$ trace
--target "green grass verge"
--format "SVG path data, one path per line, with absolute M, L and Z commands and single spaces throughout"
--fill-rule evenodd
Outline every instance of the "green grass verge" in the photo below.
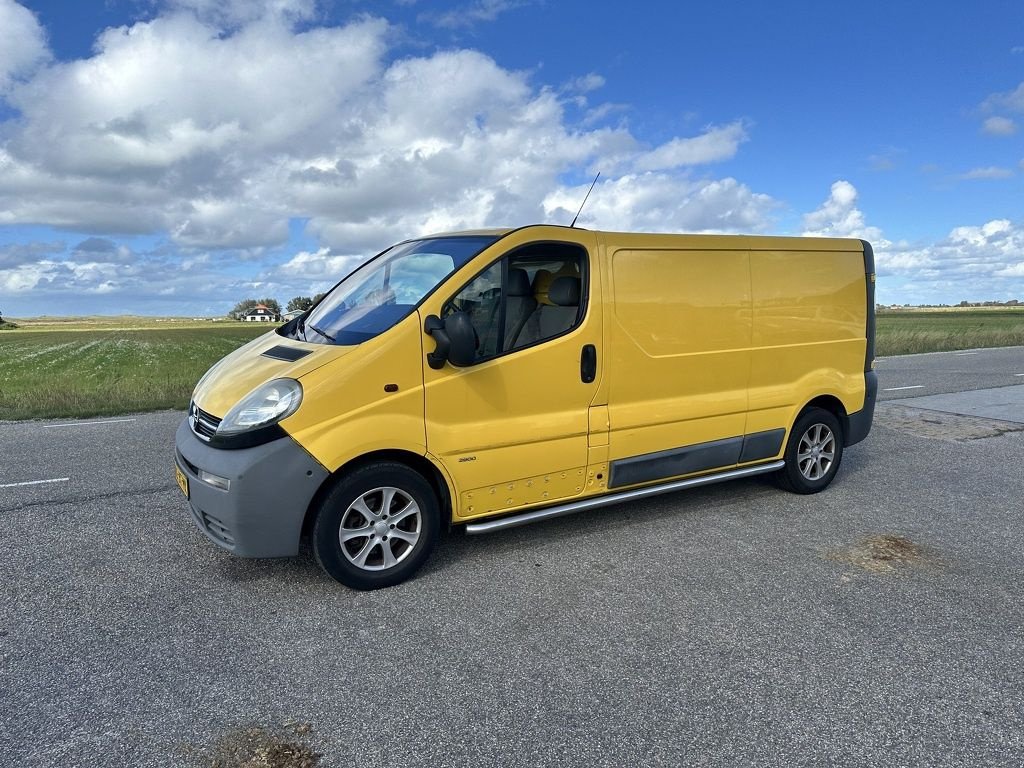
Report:
M 926 311 L 922 310 L 879 312 L 876 318 L 877 326 L 876 355 L 887 356 L 976 348 L 1024 345 L 1024 308 L 1000 310 L 992 309 Z
M 226 323 L 212 326 L 142 330 L 10 330 L 0 333 L 0 419 L 14 419 L 99 416 L 156 410 L 186 408 L 195 383 L 214 362 L 251 339 L 270 330 L 265 326 Z
M 269 330 L 265 325 L 155 318 L 44 318 L 18 322 L 19 328 L 0 332 L 0 419 L 19 419 L 99 416 L 186 407 L 195 383 L 214 362 L 249 340 Z M 878 316 L 877 355 L 886 356 L 945 350 L 1015 345 L 1024 345 L 1024 310 L 961 310 L 880 312 Z

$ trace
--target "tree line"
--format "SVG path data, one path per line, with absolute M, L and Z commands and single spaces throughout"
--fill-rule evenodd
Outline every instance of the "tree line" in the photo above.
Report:
M 235 305 L 228 315 L 232 319 L 239 320 L 258 306 L 263 305 L 273 313 L 278 315 L 283 314 L 280 303 L 275 298 L 264 298 L 258 299 L 246 298 Z M 326 293 L 318 293 L 311 297 L 297 296 L 288 301 L 286 307 L 286 312 L 307 310 L 321 299 Z

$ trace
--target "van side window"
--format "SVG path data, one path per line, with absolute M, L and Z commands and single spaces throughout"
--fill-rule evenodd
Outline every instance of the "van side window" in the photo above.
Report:
M 477 361 L 481 362 L 496 356 L 540 343 L 568 332 L 581 321 L 584 309 L 586 252 L 578 246 L 559 243 L 542 243 L 524 247 L 503 258 L 478 275 L 444 306 L 442 313 L 443 318 L 456 311 L 468 312 L 477 335 Z

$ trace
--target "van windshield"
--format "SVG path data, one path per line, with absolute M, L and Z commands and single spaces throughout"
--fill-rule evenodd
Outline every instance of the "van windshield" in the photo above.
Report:
M 473 235 L 426 239 L 407 242 L 394 246 L 349 274 L 304 318 L 300 319 L 292 332 L 295 338 L 317 343 L 345 345 L 356 345 L 375 337 L 405 318 L 433 289 L 482 250 L 497 240 L 496 236 L 477 236 Z

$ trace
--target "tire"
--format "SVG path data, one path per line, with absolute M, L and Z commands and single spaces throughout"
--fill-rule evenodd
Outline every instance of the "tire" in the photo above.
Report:
M 840 466 L 843 452 L 843 438 L 842 427 L 837 417 L 830 412 L 819 408 L 807 408 L 797 419 L 792 428 L 784 455 L 785 465 L 775 476 L 779 485 L 786 490 L 800 494 L 812 494 L 822 491 L 832 482 Z
M 396 585 L 412 576 L 429 557 L 438 539 L 440 527 L 440 507 L 434 490 L 426 479 L 405 465 L 394 462 L 381 462 L 359 468 L 341 480 L 325 497 L 318 511 L 312 534 L 313 552 L 318 563 L 332 578 L 353 589 L 370 590 Z

